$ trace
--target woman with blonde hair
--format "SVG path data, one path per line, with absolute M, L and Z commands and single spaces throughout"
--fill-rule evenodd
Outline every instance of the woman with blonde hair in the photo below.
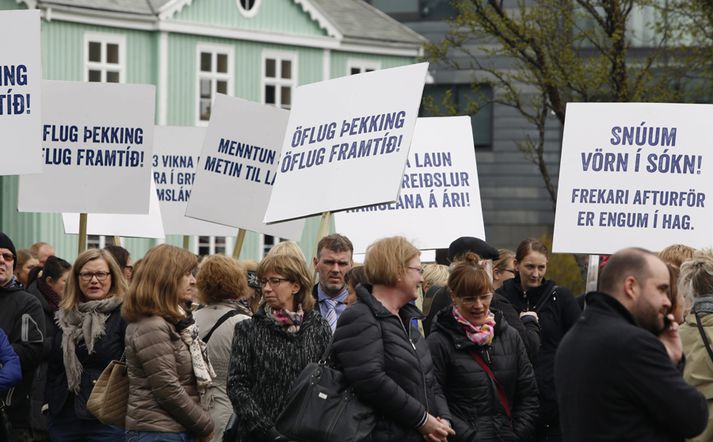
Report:
M 127 289 L 123 274 L 111 254 L 103 250 L 91 249 L 79 255 L 73 264 L 56 317 L 58 328 L 54 336 L 48 363 L 46 398 L 49 407 L 48 428 L 52 441 L 118 441 L 124 438 L 123 429 L 101 424 L 86 408 L 86 402 L 97 379 L 112 360 L 120 359 L 124 351 L 124 336 L 126 325 L 119 312 Z
M 423 319 L 423 314 L 410 302 L 417 299 L 423 271 L 420 260 L 420 252 L 403 237 L 392 237 L 378 240 L 367 249 L 364 267 L 369 284 L 362 284 L 356 287 L 358 302 L 344 311 L 335 332 L 332 353 L 337 364 L 343 368 L 344 376 L 362 402 L 376 410 L 376 425 L 371 434 L 371 441 L 445 441 L 454 433 L 450 426 L 450 414 L 445 399 L 433 374 L 433 364 L 426 342 L 411 324 L 413 319 Z
M 201 400 L 205 395 L 215 375 L 207 358 L 205 346 L 198 337 L 198 331 L 188 306 L 195 295 L 195 280 L 194 273 L 197 267 L 197 257 L 186 250 L 171 245 L 163 244 L 151 249 L 145 256 L 140 267 L 134 273 L 130 290 L 122 310 L 122 315 L 129 323 L 126 332 L 126 358 L 129 382 L 129 396 L 126 420 L 126 442 L 161 441 L 208 441 L 212 438 L 213 423 Z
M 686 381 L 695 387 L 705 395 L 707 399 L 709 412 L 709 419 L 705 431 L 696 437 L 688 440 L 695 442 L 707 442 L 713 440 L 713 367 L 713 354 L 709 351 L 713 337 L 713 249 L 703 249 L 694 252 L 691 258 L 681 264 L 678 289 L 688 300 L 692 305 L 691 312 L 687 316 L 683 325 L 679 328 L 679 332 L 686 361 L 683 374 Z
M 261 283 L 264 302 L 250 320 L 242 321 L 235 326 L 228 377 L 228 394 L 238 419 L 238 441 L 288 441 L 275 427 L 275 421 L 284 408 L 291 385 L 308 363 L 318 361 L 324 353 L 331 338 L 331 327 L 314 308 L 315 301 L 310 292 L 312 287 L 310 275 L 304 260 L 292 254 L 268 254 L 258 266 L 258 276 Z
M 208 355 L 216 375 L 208 393 L 209 412 L 215 426 L 214 441 L 222 441 L 225 427 L 232 413 L 232 406 L 227 395 L 227 377 L 231 346 L 236 323 L 248 319 L 253 314 L 239 301 L 247 296 L 248 287 L 245 269 L 235 259 L 222 255 L 212 255 L 205 258 L 202 262 L 196 278 L 198 293 L 198 300 L 205 306 L 194 313 L 200 337 L 207 345 Z

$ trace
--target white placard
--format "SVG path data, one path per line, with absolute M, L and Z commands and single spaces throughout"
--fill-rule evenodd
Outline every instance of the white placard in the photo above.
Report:
M 156 238 L 163 239 L 165 235 L 161 218 L 161 213 L 155 187 L 151 183 L 149 201 L 149 214 L 134 215 L 120 214 L 102 214 L 90 213 L 87 217 L 87 234 L 145 238 Z M 79 213 L 62 213 L 65 234 L 79 234 Z
M 397 201 L 348 210 L 334 214 L 336 231 L 349 237 L 357 253 L 363 253 L 368 245 L 380 238 L 397 235 L 406 237 L 419 249 L 447 248 L 454 239 L 464 235 L 485 238 L 475 154 L 470 117 L 418 118 L 406 166 L 401 182 L 401 189 Z
M 394 201 L 397 197 L 419 107 L 428 64 L 422 63 L 401 67 L 376 71 L 300 86 L 295 90 L 292 110 L 285 134 L 279 172 L 265 217 L 266 223 L 383 202 Z
M 184 216 L 192 190 L 206 129 L 197 127 L 155 126 L 154 138 L 154 152 L 152 162 L 152 173 L 158 196 L 165 234 L 173 235 L 236 236 L 237 229 L 223 225 Z
M 186 216 L 279 237 L 300 240 L 304 226 L 304 219 L 268 225 L 264 223 L 263 219 L 275 178 L 282 140 L 289 112 L 278 108 L 224 95 L 217 93 L 213 106 L 200 157 L 200 162 L 186 212 Z
M 713 235 L 710 229 L 713 218 L 713 141 L 708 133 L 713 116 L 713 105 L 618 103 L 569 103 L 564 130 L 553 244 L 553 251 L 592 254 L 610 254 L 625 247 L 636 246 L 657 250 L 678 242 L 697 248 L 713 245 Z
M 41 81 L 42 75 L 40 33 L 40 10 L 18 10 L 16 11 L 0 11 L 0 56 L 0 142 L 2 157 L 0 164 L 0 175 L 15 175 L 42 172 L 41 149 L 42 100 L 41 95 Z
M 149 192 L 154 122 L 155 86 L 148 85 L 53 81 L 43 81 L 42 100 L 43 114 L 42 143 L 44 167 L 43 174 L 20 176 L 18 211 L 47 212 L 147 214 L 149 209 Z

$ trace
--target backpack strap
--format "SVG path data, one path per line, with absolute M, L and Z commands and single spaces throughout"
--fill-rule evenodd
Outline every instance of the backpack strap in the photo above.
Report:
M 550 299 L 556 299 L 557 289 L 560 288 L 556 285 L 554 285 L 554 286 L 550 292 L 539 301 L 534 310 L 537 313 L 547 304 Z
M 710 343 L 703 327 L 700 319 L 699 312 L 693 310 L 694 315 L 696 319 L 697 326 L 706 349 L 712 361 L 713 361 L 713 349 L 711 349 Z
M 202 340 L 204 343 L 208 343 L 208 342 L 215 330 L 227 320 L 232 317 L 236 315 L 242 313 L 236 309 L 235 310 L 231 310 L 222 315 L 215 324 L 205 336 Z

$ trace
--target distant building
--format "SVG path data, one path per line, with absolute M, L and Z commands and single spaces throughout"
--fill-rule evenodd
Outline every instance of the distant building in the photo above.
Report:
M 38 9 L 42 11 L 42 58 L 44 79 L 80 81 L 153 84 L 157 87 L 156 123 L 160 125 L 199 126 L 208 124 L 214 94 L 222 93 L 286 108 L 290 108 L 294 87 L 351 74 L 415 63 L 425 38 L 360 0 L 0 0 L 0 9 Z M 77 238 L 64 234 L 60 214 L 17 213 L 18 177 L 0 177 L 0 226 L 20 248 L 41 240 L 54 244 L 58 256 L 72 260 L 77 251 Z M 196 254 L 232 253 L 234 237 L 191 237 L 190 244 Z M 241 257 L 258 259 L 278 238 L 248 233 Z M 148 240 L 126 238 L 123 245 L 137 258 L 157 242 Z M 300 242 L 308 256 L 314 246 L 318 220 L 311 219 Z M 108 239 L 92 235 L 89 246 L 102 247 Z M 184 238 L 171 236 L 165 241 L 181 246 Z M 52 198 L 53 189 L 47 189 L 47 198 Z

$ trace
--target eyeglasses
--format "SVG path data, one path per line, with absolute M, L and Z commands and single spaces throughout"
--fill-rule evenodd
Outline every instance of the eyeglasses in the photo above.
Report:
M 420 275 L 423 275 L 425 269 L 418 267 L 407 266 L 407 268 L 413 270 L 417 271 Z
M 14 261 L 15 257 L 16 256 L 9 252 L 5 252 L 0 254 L 4 260 L 4 261 L 9 262 L 10 262 Z
M 517 274 L 517 270 L 515 269 L 506 268 L 501 271 L 505 272 L 509 272 L 515 275 Z
M 261 287 L 264 287 L 269 284 L 272 287 L 276 287 L 280 285 L 283 281 L 287 281 L 289 280 L 285 278 L 271 277 L 273 278 L 261 279 L 259 280 Z
M 96 277 L 97 281 L 101 282 L 102 281 L 106 280 L 111 274 L 110 272 L 80 272 L 79 275 L 82 281 L 88 282 L 92 280 L 92 278 Z
M 460 300 L 464 307 L 468 307 L 473 306 L 478 299 L 482 303 L 488 302 L 493 295 L 492 293 L 488 293 L 477 296 L 473 296 L 461 297 Z

